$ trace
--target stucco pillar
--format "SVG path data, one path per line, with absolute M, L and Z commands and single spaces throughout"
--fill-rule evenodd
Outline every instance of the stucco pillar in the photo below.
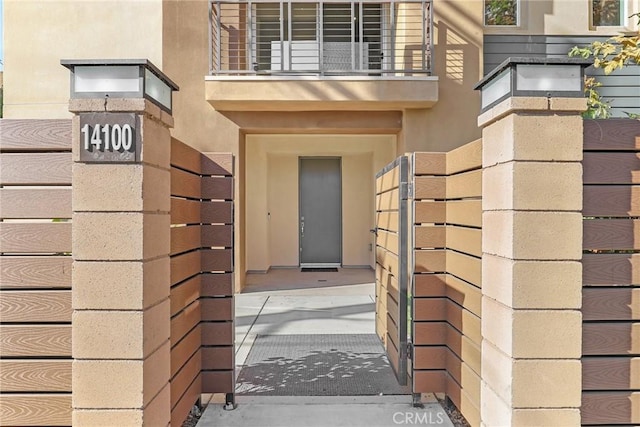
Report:
M 483 205 L 481 421 L 484 426 L 511 425 L 580 426 L 581 382 L 581 334 L 582 180 L 582 119 L 579 113 L 587 107 L 583 98 L 539 98 L 511 97 L 479 116 L 478 123 L 483 129 Z
M 144 425 L 155 426 L 168 425 L 170 418 L 170 311 L 169 302 L 170 280 L 170 129 L 173 118 L 145 99 L 78 100 L 72 99 L 69 110 L 76 114 L 73 120 L 73 288 L 72 348 L 73 426 L 117 425 L 122 426 Z M 127 163 L 91 163 L 81 161 L 79 153 L 83 138 L 80 127 L 80 114 L 98 113 L 109 121 L 112 113 L 126 112 L 136 117 L 137 144 L 140 149 L 138 161 Z

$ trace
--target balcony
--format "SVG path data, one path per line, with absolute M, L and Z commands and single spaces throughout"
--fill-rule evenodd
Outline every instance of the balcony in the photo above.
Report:
M 210 27 L 210 75 L 206 82 L 207 99 L 218 110 L 320 110 L 353 109 L 377 110 L 411 108 L 429 108 L 437 99 L 437 78 L 432 77 L 432 0 L 384 0 L 372 1 L 316 0 L 281 1 L 253 0 L 211 0 L 209 17 Z

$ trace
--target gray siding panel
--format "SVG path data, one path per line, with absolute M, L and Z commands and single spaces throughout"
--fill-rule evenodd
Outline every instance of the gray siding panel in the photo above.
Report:
M 573 46 L 585 46 L 594 41 L 605 41 L 609 37 L 579 36 L 554 36 L 532 35 L 484 35 L 484 70 L 486 74 L 510 56 L 557 57 L 565 57 Z M 596 77 L 603 85 L 600 89 L 601 96 L 611 102 L 612 108 L 611 112 L 614 117 L 626 117 L 625 112 L 640 113 L 640 66 L 627 66 L 606 77 L 601 70 L 590 67 L 586 73 Z
M 615 87 L 607 85 L 606 87 L 602 87 L 600 91 L 601 95 L 608 97 L 635 97 L 640 99 L 640 86 L 630 87 Z

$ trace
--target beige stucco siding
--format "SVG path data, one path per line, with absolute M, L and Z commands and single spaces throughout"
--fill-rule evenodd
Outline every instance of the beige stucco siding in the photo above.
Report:
M 60 65 L 60 59 L 86 59 L 147 58 L 162 69 L 162 0 L 128 1 L 38 1 L 4 0 L 4 65 L 5 69 L 4 108 L 4 118 L 68 118 L 69 80 L 69 71 Z

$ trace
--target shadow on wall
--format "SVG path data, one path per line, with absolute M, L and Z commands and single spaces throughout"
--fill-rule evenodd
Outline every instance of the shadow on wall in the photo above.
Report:
M 482 60 L 481 56 L 482 36 L 482 10 L 480 5 L 464 7 L 464 2 L 437 2 L 434 15 L 434 32 L 436 36 L 433 61 L 434 73 L 439 79 L 439 99 L 427 116 L 430 129 L 430 137 L 423 150 L 443 152 L 451 150 L 469 141 L 480 137 L 480 131 L 477 126 L 477 117 L 480 111 L 479 95 L 472 88 L 482 76 Z

